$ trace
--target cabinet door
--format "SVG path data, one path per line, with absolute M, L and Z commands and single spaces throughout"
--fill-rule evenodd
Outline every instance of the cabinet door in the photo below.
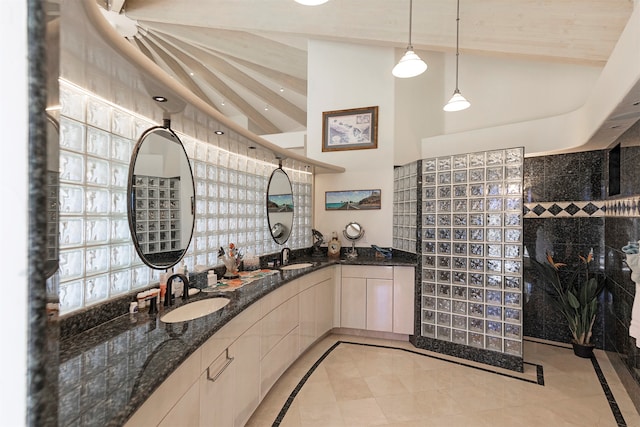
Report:
M 343 277 L 341 291 L 341 311 L 340 309 L 341 319 L 340 326 L 347 328 L 366 329 L 366 317 L 367 279 L 363 278 Z
M 415 269 L 412 267 L 394 267 L 394 293 L 393 300 L 394 304 L 393 311 L 393 332 L 396 333 L 412 335 L 414 331 L 415 297 Z
M 260 398 L 260 337 L 261 331 L 259 322 L 242 335 L 232 346 L 230 350 L 235 358 L 233 363 L 234 385 L 234 427 L 244 426 L 258 405 Z
M 333 325 L 334 295 L 334 279 L 329 279 L 319 284 L 315 287 L 316 291 L 315 295 L 317 307 L 316 312 L 316 339 L 332 329 Z
M 172 427 L 176 426 L 195 427 L 199 425 L 199 386 L 198 382 L 195 382 L 163 419 L 158 425 L 160 427 Z
M 229 363 L 230 359 L 226 356 L 232 357 L 232 347 L 227 354 L 226 350 L 215 360 L 201 376 L 199 381 L 200 385 L 200 424 L 204 426 L 218 426 L 222 427 L 233 426 L 234 422 L 234 395 L 231 391 L 234 385 L 233 365 L 235 360 Z
M 391 332 L 393 329 L 393 281 L 388 279 L 366 279 L 366 330 Z
M 313 286 L 299 294 L 299 302 L 300 306 L 299 315 L 300 347 L 300 353 L 306 350 L 316 339 L 316 313 L 323 310 L 321 306 L 316 307 L 317 302 L 316 293 L 317 286 Z
M 261 380 L 260 385 L 261 399 L 263 399 L 275 383 L 289 366 L 298 358 L 299 352 L 299 332 L 297 326 L 275 346 L 261 361 L 260 368 L 261 366 Z

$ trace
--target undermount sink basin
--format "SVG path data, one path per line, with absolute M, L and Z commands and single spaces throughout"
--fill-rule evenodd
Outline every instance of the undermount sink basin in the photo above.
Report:
M 170 323 L 183 322 L 205 316 L 223 308 L 231 301 L 227 298 L 221 297 L 215 297 L 189 303 L 174 310 L 161 317 L 161 321 L 165 323 Z
M 313 266 L 313 263 L 296 263 L 298 264 L 294 264 L 286 265 L 279 268 L 282 270 L 294 270 L 307 268 Z

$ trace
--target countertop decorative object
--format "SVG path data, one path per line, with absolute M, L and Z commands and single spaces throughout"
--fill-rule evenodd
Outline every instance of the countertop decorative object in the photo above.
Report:
M 232 292 L 201 293 L 191 298 L 191 302 L 210 297 L 223 295 L 231 300 L 224 308 L 212 314 L 185 322 L 170 324 L 162 323 L 159 319 L 166 310 L 163 306 L 158 316 L 149 316 L 145 311 L 123 315 L 90 330 L 73 336 L 60 342 L 59 394 L 50 398 L 57 399 L 58 413 L 58 425 L 122 425 L 178 366 L 223 326 L 249 306 L 272 291 L 308 273 L 336 264 L 369 265 L 402 265 L 415 266 L 415 259 L 380 259 L 370 256 L 351 261 L 310 258 L 296 258 L 293 262 L 310 261 L 314 266 L 300 270 L 279 271 L 275 274 L 266 275 Z M 173 309 L 180 307 L 184 303 L 179 299 Z

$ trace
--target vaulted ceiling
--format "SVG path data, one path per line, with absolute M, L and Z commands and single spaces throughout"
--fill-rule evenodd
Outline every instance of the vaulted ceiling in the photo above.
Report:
M 98 0 L 107 14 L 127 18 L 114 24 L 130 43 L 197 95 L 228 117 L 246 117 L 250 130 L 258 134 L 306 130 L 307 40 L 314 39 L 392 47 L 404 50 L 408 42 L 409 0 L 331 0 L 324 5 L 312 7 L 299 5 L 292 0 Z M 633 9 L 633 1 L 627 0 L 461 0 L 461 20 L 460 45 L 461 53 L 501 56 L 506 55 L 542 61 L 555 61 L 604 66 Z M 416 0 L 413 4 L 412 44 L 416 50 L 450 52 L 455 50 L 456 0 Z

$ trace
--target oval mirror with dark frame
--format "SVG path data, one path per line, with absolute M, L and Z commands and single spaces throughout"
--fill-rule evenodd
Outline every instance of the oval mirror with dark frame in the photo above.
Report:
M 268 223 L 270 232 L 275 242 L 281 245 L 285 243 L 289 238 L 291 234 L 293 223 L 294 211 L 293 192 L 291 183 L 287 174 L 281 166 L 273 171 L 270 177 L 267 189 L 267 198 L 266 202 Z
M 167 120 L 164 126 L 152 127 L 144 132 L 134 148 L 129 169 L 127 206 L 130 230 L 136 251 L 146 265 L 155 269 L 168 269 L 175 265 L 183 258 L 192 238 L 194 223 L 194 203 L 195 189 L 191 167 L 184 146 L 176 134 L 170 128 Z

